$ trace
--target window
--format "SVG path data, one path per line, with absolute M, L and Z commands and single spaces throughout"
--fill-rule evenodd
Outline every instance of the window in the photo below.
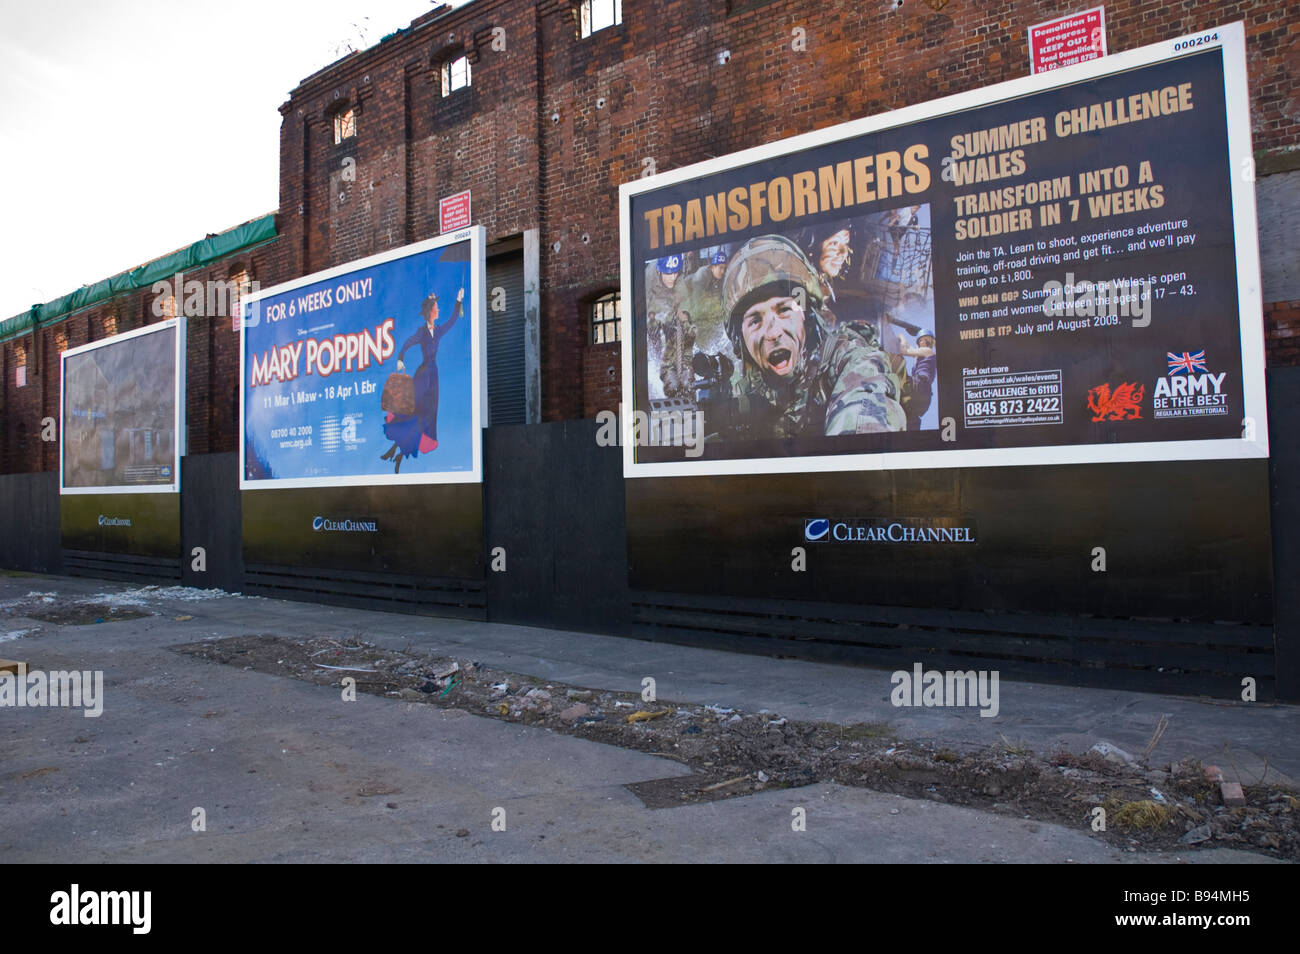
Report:
M 356 117 L 354 108 L 349 108 L 334 114 L 334 144 L 341 144 L 345 139 L 356 137 Z
M 104 337 L 110 337 L 117 334 L 118 328 L 117 320 L 116 316 L 108 316 L 103 319 L 103 329 Z
M 621 339 L 620 299 L 617 293 L 611 293 L 596 300 L 591 307 L 592 343 L 597 344 L 617 342 Z
M 231 289 L 229 299 L 230 305 L 231 331 L 239 332 L 241 325 L 241 316 L 242 300 L 249 292 L 251 284 L 247 270 L 242 268 L 231 274 L 229 285 Z
M 15 348 L 15 386 L 19 388 L 26 386 L 27 369 L 26 367 L 27 359 L 25 347 L 20 345 Z
M 443 63 L 441 68 L 442 86 L 442 95 L 445 97 L 458 90 L 469 87 L 471 83 L 471 69 L 469 61 L 465 55 Z
M 68 349 L 68 340 L 66 332 L 62 331 L 58 331 L 55 335 L 55 340 L 56 352 L 61 354 Z
M 621 24 L 621 0 L 582 0 L 579 8 L 580 30 L 580 37 L 585 38 L 600 30 Z

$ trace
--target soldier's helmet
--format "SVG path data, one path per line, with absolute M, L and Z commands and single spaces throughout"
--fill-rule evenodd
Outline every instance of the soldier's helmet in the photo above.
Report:
M 731 259 L 723 279 L 722 296 L 727 322 L 727 334 L 738 357 L 745 361 L 746 355 L 741 328 L 741 318 L 754 303 L 774 297 L 795 295 L 795 287 L 803 288 L 806 313 L 821 305 L 820 285 L 813 267 L 798 246 L 790 239 L 777 235 L 767 235 L 753 238 L 746 242 Z
M 662 274 L 676 274 L 681 272 L 683 265 L 683 260 L 681 255 L 674 254 L 659 259 L 657 263 L 657 269 Z

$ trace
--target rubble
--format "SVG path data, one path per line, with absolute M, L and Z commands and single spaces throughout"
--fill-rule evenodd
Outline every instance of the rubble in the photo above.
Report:
M 1085 752 L 1036 753 L 1024 745 L 1005 743 L 960 751 L 937 740 L 900 739 L 887 723 L 842 724 L 793 720 L 774 712 L 746 712 L 737 707 L 664 700 L 647 709 L 638 693 L 565 685 L 454 659 L 380 649 L 365 640 L 252 635 L 173 646 L 176 651 L 243 668 L 339 688 L 342 677 L 355 678 L 357 690 L 419 704 L 450 708 L 655 754 L 692 768 L 693 774 L 627 786 L 652 809 L 824 782 L 831 782 L 1089 829 L 1094 806 L 1107 808 L 1107 830 L 1092 833 L 1124 849 L 1179 852 L 1227 844 L 1275 857 L 1300 860 L 1300 798 L 1280 785 L 1245 787 L 1238 807 L 1220 805 L 1221 773 L 1190 760 L 1158 767 L 1144 766 L 1113 743 L 1100 741 Z

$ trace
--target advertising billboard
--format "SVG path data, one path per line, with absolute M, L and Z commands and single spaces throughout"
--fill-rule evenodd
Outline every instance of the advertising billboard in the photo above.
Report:
M 479 226 L 330 269 L 246 297 L 241 330 L 241 490 L 354 485 L 472 483 L 481 481 L 481 418 L 483 403 L 483 230 Z
M 856 121 L 626 184 L 620 191 L 624 325 L 622 445 L 628 477 L 1248 458 L 1268 457 L 1262 315 L 1243 28 L 1233 25 Z
M 109 494 L 174 493 L 178 492 L 180 459 L 183 454 L 183 332 L 175 318 L 62 352 L 61 359 L 61 494 Z

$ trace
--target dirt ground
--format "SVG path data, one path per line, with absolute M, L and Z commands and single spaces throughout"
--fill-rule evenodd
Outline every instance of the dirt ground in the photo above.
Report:
M 132 603 L 100 598 L 70 601 L 58 598 L 57 593 L 51 592 L 31 591 L 25 597 L 0 602 L 0 625 L 8 618 L 25 618 L 58 625 L 87 625 L 136 619 L 151 615 L 144 607 Z M 5 576 L 27 576 L 29 575 L 6 571 Z
M 30 610 L 25 614 L 29 618 L 60 625 L 86 625 L 142 618 L 151 614 L 131 607 L 121 607 L 98 603 L 78 604 L 73 603 L 45 609 Z
M 378 649 L 363 639 L 299 639 L 253 634 L 171 647 L 174 651 L 224 664 L 372 694 L 460 710 L 503 721 L 522 723 L 669 758 L 690 767 L 695 774 L 632 784 L 628 787 L 651 809 L 733 797 L 761 790 L 831 782 L 1073 826 L 1095 824 L 1100 806 L 1107 826 L 1099 835 L 1128 850 L 1185 852 L 1196 847 L 1234 847 L 1292 860 L 1300 859 L 1300 802 L 1296 791 L 1269 784 L 1246 786 L 1247 806 L 1229 809 L 1220 803 L 1218 787 L 1194 759 L 1156 767 L 1090 752 L 1082 756 L 1063 752 L 1041 755 L 1006 738 L 997 746 L 961 751 L 919 741 L 899 742 L 887 723 L 838 724 L 792 720 L 770 711 L 748 712 L 561 684 L 482 666 L 476 661 Z

